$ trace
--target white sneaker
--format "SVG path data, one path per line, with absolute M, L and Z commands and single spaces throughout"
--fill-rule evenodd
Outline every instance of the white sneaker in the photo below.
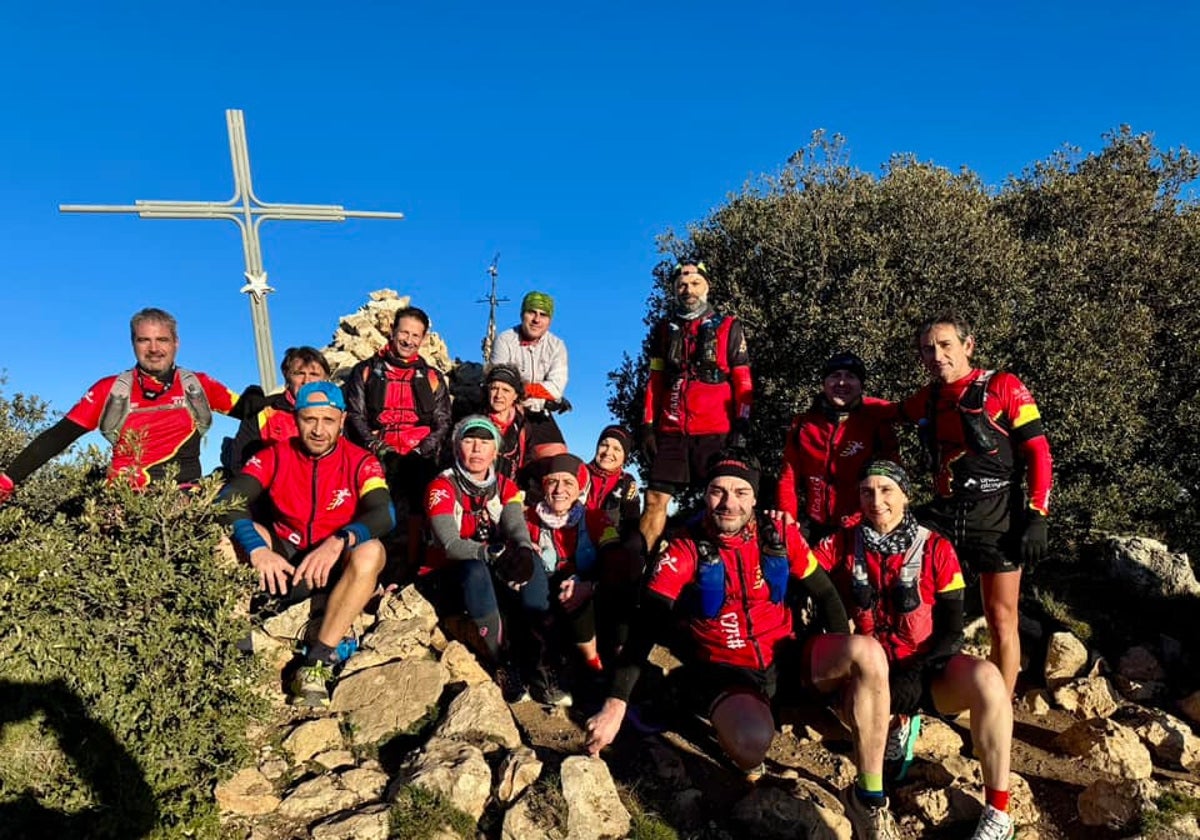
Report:
M 1015 827 L 1011 817 L 1008 813 L 1000 811 L 989 805 L 985 809 L 970 840 L 1012 840 L 1015 833 Z
M 853 784 L 843 791 L 842 799 L 846 814 L 852 825 L 854 840 L 903 840 L 899 827 L 888 807 L 889 803 L 885 796 L 880 806 L 871 806 L 863 803 L 857 795 Z

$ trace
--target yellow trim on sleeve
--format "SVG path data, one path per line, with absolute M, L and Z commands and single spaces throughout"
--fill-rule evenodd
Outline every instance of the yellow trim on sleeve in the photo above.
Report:
M 652 371 L 661 371 L 665 370 L 665 359 L 652 357 L 649 362 L 649 369 Z
M 380 477 L 371 477 L 365 481 L 360 491 L 360 497 L 365 495 L 371 491 L 380 488 L 386 489 L 387 485 L 385 479 Z
M 1034 404 L 1026 404 L 1021 407 L 1012 423 L 1012 428 L 1015 429 L 1036 420 L 1040 419 L 1040 413 L 1038 407 Z
M 965 583 L 961 571 L 954 573 L 953 577 L 947 585 L 938 591 L 938 594 L 963 589 L 965 588 Z

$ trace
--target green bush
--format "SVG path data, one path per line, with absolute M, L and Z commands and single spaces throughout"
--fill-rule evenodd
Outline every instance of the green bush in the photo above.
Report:
M 16 498 L 0 509 L 0 771 L 0 824 L 18 836 L 218 836 L 213 784 L 247 762 L 246 726 L 263 706 L 252 690 L 258 666 L 234 648 L 249 626 L 233 619 L 234 605 L 246 577 L 220 565 L 213 552 L 220 533 L 213 504 L 216 488 L 209 483 L 188 497 L 164 483 L 144 493 L 106 487 L 94 478 L 101 464 L 95 453 L 42 469 L 21 486 Z M 37 400 L 0 397 L 0 457 L 9 458 L 45 414 Z
M 1176 547 L 1200 554 L 1200 423 L 1200 310 L 1200 205 L 1183 191 L 1200 173 L 1200 159 L 1185 150 L 1159 151 L 1150 138 L 1121 128 L 1097 154 L 1062 151 L 993 189 L 968 170 L 952 172 L 904 155 L 892 158 L 877 177 L 852 167 L 840 138 L 819 134 L 776 175 L 760 177 L 680 235 L 669 230 L 659 241 L 668 258 L 656 268 L 657 287 L 644 316 L 648 324 L 665 314 L 668 272 L 678 256 L 700 253 L 712 272 L 711 297 L 717 309 L 740 317 L 746 326 L 755 383 L 752 446 L 768 471 L 777 471 L 788 421 L 817 392 L 820 366 L 835 351 L 852 348 L 868 362 L 868 393 L 897 400 L 914 392 L 925 380 L 915 349 L 915 329 L 923 319 L 948 308 L 959 310 L 975 325 L 978 366 L 1010 368 L 1029 385 L 1041 408 L 1054 457 L 1055 489 L 1052 499 L 1052 548 L 1064 558 L 1105 532 L 1122 531 L 1165 537 Z M 640 423 L 645 353 L 612 371 L 610 409 L 626 423 Z M 911 435 L 906 443 L 908 462 L 916 462 Z

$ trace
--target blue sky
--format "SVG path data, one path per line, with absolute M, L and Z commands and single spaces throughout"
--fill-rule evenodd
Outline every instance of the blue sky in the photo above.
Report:
M 0 143 L 0 240 L 3 244 L 1 367 L 8 373 L 4 392 L 38 393 L 63 412 L 99 377 L 130 366 L 127 317 L 145 304 L 165 307 L 181 320 L 180 364 L 211 373 L 238 390 L 257 376 L 239 239 L 233 224 L 59 214 L 59 203 L 132 203 L 134 199 L 224 200 L 233 191 L 223 109 L 245 109 L 256 192 L 267 201 L 343 204 L 354 209 L 403 211 L 406 221 L 352 221 L 342 224 L 266 223 L 262 234 L 276 352 L 295 343 L 326 344 L 340 315 L 358 308 L 373 288 L 394 287 L 427 309 L 456 356 L 474 358 L 485 324 L 486 266 L 501 252 L 501 325 L 515 323 L 521 294 L 535 287 L 559 301 L 553 327 L 573 353 L 568 395 L 578 409 L 563 424 L 573 448 L 586 456 L 607 418 L 605 373 L 639 345 L 659 232 L 699 219 L 757 173 L 775 170 L 819 128 L 845 135 L 856 166 L 875 173 L 892 153 L 905 152 L 950 168 L 969 167 L 993 185 L 1067 143 L 1096 150 L 1104 133 L 1123 123 L 1154 133 L 1160 146 L 1200 146 L 1200 65 L 1193 59 L 1200 7 L 1185 3 L 954 4 L 640 3 L 283 3 L 6 3 L 0 6 L 0 50 L 4 111 Z M 205 444 L 210 466 L 229 423 Z

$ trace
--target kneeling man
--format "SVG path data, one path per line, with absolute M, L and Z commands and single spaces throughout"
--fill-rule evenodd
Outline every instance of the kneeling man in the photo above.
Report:
M 342 438 L 345 407 L 341 390 L 330 381 L 305 384 L 296 395 L 297 437 L 279 441 L 252 456 L 239 474 L 223 490 L 221 496 L 232 504 L 222 520 L 232 526 L 233 540 L 259 574 L 259 586 L 272 594 L 287 594 L 289 584 L 314 590 L 332 586 L 320 629 L 291 685 L 293 701 L 309 707 L 328 705 L 332 667 L 338 663 L 336 648 L 374 593 L 386 556 L 379 537 L 393 529 L 395 516 L 382 467 L 374 455 Z M 270 521 L 254 522 L 250 514 L 251 506 L 265 495 Z

